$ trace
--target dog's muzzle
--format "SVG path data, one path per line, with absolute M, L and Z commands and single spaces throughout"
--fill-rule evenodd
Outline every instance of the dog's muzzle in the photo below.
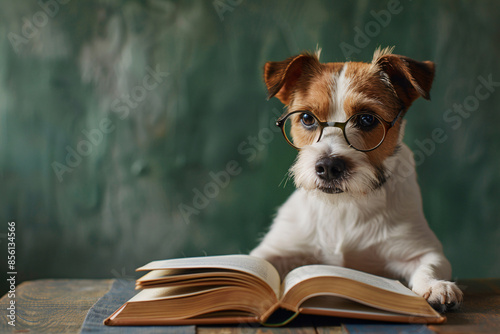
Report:
M 323 157 L 318 160 L 315 165 L 316 174 L 321 181 L 318 185 L 318 189 L 326 193 L 334 194 L 335 193 L 342 193 L 343 191 L 340 187 L 340 182 L 345 178 L 347 169 L 347 165 L 344 159 L 337 157 Z

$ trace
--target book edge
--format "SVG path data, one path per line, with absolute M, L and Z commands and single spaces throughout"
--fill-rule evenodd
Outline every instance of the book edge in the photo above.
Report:
M 361 314 L 353 312 L 348 311 L 330 310 L 320 311 L 322 310 L 314 310 L 306 308 L 300 308 L 299 311 L 302 314 L 306 314 L 324 316 L 348 318 L 369 320 L 386 321 L 402 323 L 427 323 L 440 324 L 446 322 L 447 320 L 446 316 L 444 316 L 438 313 L 439 316 L 435 317 L 422 316 L 414 315 L 407 315 L 403 314 L 399 315 L 392 315 L 370 314 Z

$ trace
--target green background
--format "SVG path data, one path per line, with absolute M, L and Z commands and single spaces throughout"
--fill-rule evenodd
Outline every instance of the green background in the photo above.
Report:
M 305 50 L 322 49 L 321 61 L 370 60 L 376 46 L 396 46 L 395 53 L 436 63 L 437 71 L 430 102 L 420 99 L 409 111 L 405 142 L 420 155 L 418 171 L 426 215 L 453 266 L 455 278 L 500 276 L 500 144 L 500 87 L 481 88 L 481 77 L 500 83 L 500 4 L 494 1 L 278 1 L 225 0 L 185 2 L 116 0 L 54 1 L 3 1 L 0 10 L 0 268 L 7 273 L 7 221 L 16 221 L 16 260 L 17 280 L 65 277 L 135 277 L 134 268 L 152 260 L 163 258 L 249 252 L 266 230 L 276 209 L 294 189 L 292 182 L 285 183 L 287 170 L 297 154 L 270 125 L 283 110 L 279 100 L 267 101 L 261 71 L 266 60 L 281 60 Z M 445 142 L 429 144 L 434 129 L 444 130 Z M 472 110 L 460 117 L 452 110 L 462 105 Z M 154 70 L 161 72 L 155 83 L 149 73 Z M 228 167 L 233 174 L 227 179 L 221 176 Z M 78 160 L 68 152 L 83 152 Z M 488 98 L 476 99 L 477 89 Z M 84 133 L 94 134 L 92 144 Z M 211 195 L 203 200 L 199 192 Z

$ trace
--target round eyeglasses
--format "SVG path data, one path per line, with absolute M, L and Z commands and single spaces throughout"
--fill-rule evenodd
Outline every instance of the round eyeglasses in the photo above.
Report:
M 384 140 L 389 129 L 393 127 L 403 110 L 402 108 L 392 122 L 388 122 L 378 115 L 373 113 L 367 112 L 357 113 L 352 116 L 345 122 L 322 122 L 312 113 L 308 111 L 295 111 L 281 117 L 275 124 L 280 127 L 283 134 L 288 143 L 293 147 L 299 150 L 304 147 L 318 142 L 321 138 L 325 127 L 336 127 L 342 130 L 345 139 L 349 146 L 359 151 L 366 152 L 372 151 L 380 146 Z

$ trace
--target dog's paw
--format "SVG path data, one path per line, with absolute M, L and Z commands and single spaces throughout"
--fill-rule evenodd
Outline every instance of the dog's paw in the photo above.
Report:
M 426 284 L 416 285 L 413 287 L 413 291 L 424 297 L 433 308 L 440 312 L 444 312 L 450 310 L 458 309 L 462 303 L 463 297 L 462 291 L 458 288 L 454 282 L 452 282 L 441 280 L 432 280 Z

